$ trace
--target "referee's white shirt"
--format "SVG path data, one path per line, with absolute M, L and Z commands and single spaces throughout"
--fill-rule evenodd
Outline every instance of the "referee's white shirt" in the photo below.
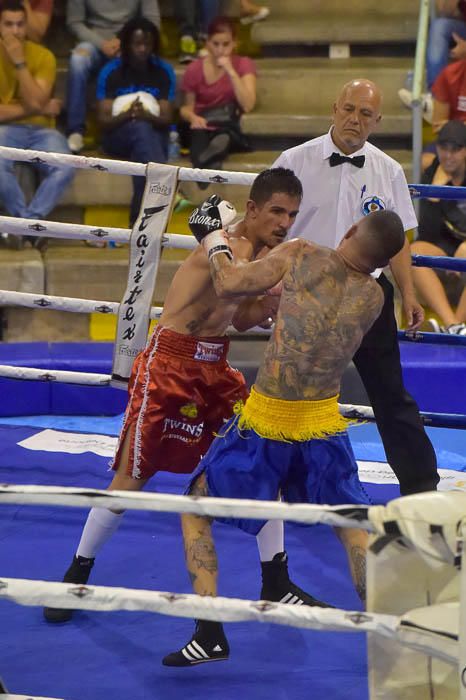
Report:
M 405 231 L 417 227 L 417 222 L 405 176 L 400 164 L 382 151 L 368 142 L 350 157 L 365 155 L 365 163 L 361 169 L 348 162 L 330 168 L 329 159 L 333 152 L 342 153 L 331 139 L 331 130 L 326 134 L 285 151 L 279 156 L 272 167 L 280 166 L 291 169 L 302 182 L 304 193 L 298 216 L 290 231 L 290 236 L 303 238 L 331 248 L 337 247 L 347 230 L 364 215 L 383 209 L 395 211 L 401 218 Z

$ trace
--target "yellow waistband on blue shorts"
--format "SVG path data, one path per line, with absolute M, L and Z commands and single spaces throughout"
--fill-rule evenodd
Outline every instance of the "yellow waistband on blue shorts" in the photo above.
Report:
M 249 397 L 240 412 L 237 426 L 240 430 L 251 429 L 261 437 L 281 441 L 305 441 L 313 439 L 322 439 L 346 430 L 349 424 L 354 422 L 343 417 L 338 411 L 338 395 L 322 400 L 285 400 L 266 396 L 256 391 L 253 385 Z

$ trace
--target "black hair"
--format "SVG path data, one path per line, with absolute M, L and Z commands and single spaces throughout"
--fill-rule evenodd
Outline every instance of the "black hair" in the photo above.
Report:
M 0 16 L 4 11 L 19 12 L 24 12 L 26 15 L 26 10 L 22 1 L 20 0 L 2 0 L 0 3 Z
M 153 40 L 153 55 L 158 56 L 159 54 L 160 40 L 160 34 L 158 29 L 154 23 L 144 17 L 136 16 L 127 22 L 121 29 L 118 34 L 121 44 L 120 49 L 123 63 L 127 63 L 129 56 L 131 38 L 134 32 L 140 30 L 151 35 Z
M 368 214 L 363 223 L 364 250 L 374 263 L 376 267 L 384 266 L 392 258 L 403 248 L 406 238 L 402 221 L 398 214 L 393 211 L 387 210 L 383 210 Z
M 260 206 L 270 199 L 273 194 L 277 192 L 283 193 L 302 200 L 303 190 L 301 182 L 297 177 L 292 170 L 281 167 L 277 167 L 264 170 L 256 177 L 251 188 L 249 198 Z

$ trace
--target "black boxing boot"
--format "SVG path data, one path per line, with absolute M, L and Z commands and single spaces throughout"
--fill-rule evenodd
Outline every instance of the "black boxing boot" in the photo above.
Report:
M 297 586 L 290 580 L 288 570 L 288 558 L 286 552 L 276 553 L 272 561 L 265 562 L 261 562 L 262 574 L 262 579 L 261 600 L 264 600 L 292 605 L 304 605 L 328 608 L 333 608 L 333 606 L 315 598 Z
M 162 664 L 166 666 L 179 667 L 191 666 L 212 661 L 228 660 L 229 654 L 229 645 L 224 633 L 222 624 L 218 622 L 201 620 L 197 620 L 195 631 L 190 641 L 180 650 L 167 655 L 162 659 Z
M 63 582 L 67 583 L 85 585 L 89 578 L 91 570 L 94 564 L 95 559 L 78 556 L 74 556 L 71 564 L 64 576 Z M 61 623 L 69 621 L 72 617 L 74 609 L 45 607 L 43 610 L 43 615 L 47 622 L 56 623 Z

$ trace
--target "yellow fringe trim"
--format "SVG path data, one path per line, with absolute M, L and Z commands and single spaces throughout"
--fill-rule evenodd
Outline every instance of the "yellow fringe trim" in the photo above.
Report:
M 252 386 L 250 395 L 241 411 L 237 425 L 239 430 L 252 429 L 261 437 L 281 441 L 306 441 L 312 439 L 322 439 L 346 430 L 348 425 L 355 422 L 345 418 L 339 413 L 337 400 L 338 396 L 331 397 L 327 399 L 312 401 L 291 401 L 268 397 L 258 392 Z

